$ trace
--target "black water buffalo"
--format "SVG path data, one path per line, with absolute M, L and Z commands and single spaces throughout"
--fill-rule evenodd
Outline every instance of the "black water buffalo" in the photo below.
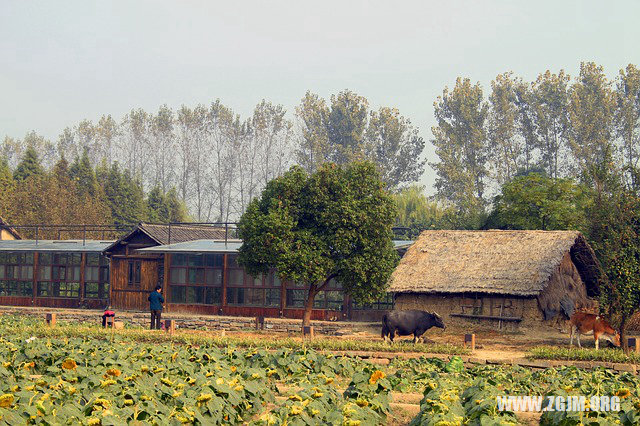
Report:
M 436 313 L 414 310 L 408 311 L 392 311 L 384 315 L 382 319 L 382 338 L 386 341 L 388 337 L 392 343 L 395 335 L 403 336 L 414 335 L 413 343 L 416 343 L 417 339 L 421 337 L 427 330 L 435 326 L 444 329 L 446 328 L 440 316 Z

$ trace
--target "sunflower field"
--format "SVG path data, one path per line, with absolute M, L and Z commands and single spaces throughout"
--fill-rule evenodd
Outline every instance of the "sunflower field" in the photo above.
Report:
M 444 425 L 516 424 L 522 420 L 512 412 L 498 412 L 496 405 L 496 395 L 619 395 L 622 401 L 620 412 L 544 412 L 539 420 L 544 424 L 638 424 L 640 382 L 635 375 L 604 370 L 585 371 L 572 367 L 534 371 L 518 367 L 482 366 L 466 369 L 458 356 L 446 361 L 438 359 L 394 359 L 387 365 L 377 365 L 358 358 L 303 348 L 220 347 L 216 344 L 164 343 L 137 341 L 130 336 L 106 333 L 107 338 L 54 336 L 35 332 L 33 326 L 20 327 L 22 320 L 0 316 L 0 424 L 48 424 L 119 425 L 123 424 L 274 425 L 376 425 L 381 424 Z M 396 397 L 417 394 L 419 407 L 403 424 L 394 411 Z

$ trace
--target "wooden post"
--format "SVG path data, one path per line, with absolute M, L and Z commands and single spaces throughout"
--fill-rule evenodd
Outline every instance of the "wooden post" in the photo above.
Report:
M 165 331 L 169 333 L 170 334 L 174 334 L 175 330 L 175 320 L 167 319 L 164 321 L 165 327 Z
M 640 338 L 636 338 L 634 337 L 632 338 L 628 338 L 628 349 L 631 351 L 635 351 L 636 353 L 640 353 Z
M 39 277 L 39 254 L 38 252 L 34 252 L 33 268 L 32 291 L 32 305 L 34 305 L 37 294 L 37 281 Z
M 263 330 L 264 328 L 264 316 L 257 316 L 255 319 L 255 326 L 256 330 Z
M 303 326 L 303 331 L 302 329 L 303 334 L 303 338 L 305 337 L 314 338 L 314 327 L 312 326 Z
M 55 326 L 56 322 L 56 313 L 49 313 L 47 314 L 46 315 L 46 321 L 47 325 L 51 326 L 51 327 Z
M 165 312 L 169 312 L 169 303 L 171 302 L 171 298 L 169 288 L 170 262 L 171 258 L 169 253 L 164 253 L 164 262 L 163 291 L 165 299 Z
M 86 296 L 85 295 L 85 283 L 86 279 L 85 274 L 86 264 L 86 260 L 87 254 L 85 253 L 81 253 L 80 278 L 80 289 L 79 293 L 80 301 L 83 302 Z M 99 271 L 100 273 L 99 260 L 98 262 L 98 281 L 99 279 Z
M 466 348 L 468 344 L 473 352 L 475 349 L 475 334 L 465 334 L 464 339 L 464 347 Z
M 227 288 L 228 280 L 227 276 L 228 268 L 227 264 L 228 262 L 228 254 L 224 254 L 223 257 L 223 268 L 222 287 L 222 291 L 221 310 L 221 314 L 224 313 L 224 308 L 226 307 L 227 303 L 226 304 L 227 296 Z

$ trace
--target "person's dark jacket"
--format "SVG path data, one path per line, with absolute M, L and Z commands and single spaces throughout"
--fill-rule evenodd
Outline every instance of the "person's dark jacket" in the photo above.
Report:
M 162 303 L 164 303 L 164 299 L 162 295 L 158 292 L 154 291 L 149 295 L 148 299 L 150 303 L 150 310 L 162 310 Z

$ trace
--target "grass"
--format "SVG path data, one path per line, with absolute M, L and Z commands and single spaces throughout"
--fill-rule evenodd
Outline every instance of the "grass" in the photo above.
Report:
M 197 346 L 208 345 L 219 347 L 258 348 L 273 349 L 289 348 L 294 349 L 312 349 L 322 351 L 358 351 L 391 352 L 416 352 L 438 354 L 463 355 L 470 351 L 460 346 L 438 344 L 414 344 L 408 341 L 397 342 L 392 345 L 382 341 L 374 341 L 355 339 L 339 339 L 328 337 L 317 337 L 312 340 L 288 337 L 264 337 L 260 336 L 242 337 L 230 335 L 222 336 L 214 332 L 192 331 L 176 331 L 173 335 L 165 332 L 134 328 L 115 330 L 107 329 L 97 326 L 86 326 L 60 322 L 54 327 L 46 327 L 42 321 L 16 319 L 2 323 L 2 335 L 11 335 L 13 330 L 17 333 L 43 338 L 83 338 L 95 340 L 110 340 L 116 337 L 118 341 L 131 342 L 162 343 L 188 344 Z
M 541 346 L 530 349 L 528 352 L 527 357 L 531 359 L 563 360 L 580 361 L 593 361 L 623 363 L 640 363 L 640 354 L 634 352 L 626 353 L 620 349 L 601 349 L 597 350 L 589 348 L 570 348 L 560 347 Z

